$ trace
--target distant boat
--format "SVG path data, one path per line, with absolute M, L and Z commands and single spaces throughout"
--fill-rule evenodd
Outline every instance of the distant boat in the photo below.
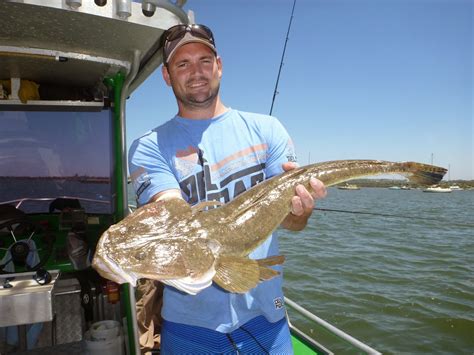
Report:
M 460 186 L 456 185 L 453 185 L 449 186 L 450 189 L 454 191 L 457 190 L 455 191 L 459 191 L 463 190 Z
M 354 184 L 348 184 L 346 183 L 345 185 L 337 186 L 338 189 L 347 190 L 357 190 L 361 189 L 356 185 Z
M 447 188 L 438 186 L 431 186 L 433 187 L 429 187 L 423 190 L 423 192 L 441 193 L 448 193 L 452 192 L 452 189 L 448 187 Z
M 411 187 L 404 185 L 402 186 L 394 186 L 388 187 L 388 189 L 393 190 L 411 190 Z

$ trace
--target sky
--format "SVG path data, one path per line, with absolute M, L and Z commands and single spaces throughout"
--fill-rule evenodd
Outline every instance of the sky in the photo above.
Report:
M 445 179 L 474 179 L 473 146 L 473 0 L 297 0 L 272 115 L 281 121 L 294 141 L 300 165 L 331 160 L 348 159 L 373 159 L 433 163 L 450 169 Z M 223 62 L 223 78 L 221 84 L 221 97 L 225 105 L 245 111 L 269 114 L 294 0 L 188 0 L 184 9 L 194 11 L 195 22 L 205 24 L 213 30 L 219 55 Z M 146 131 L 162 124 L 173 117 L 177 111 L 175 98 L 162 79 L 161 70 L 156 70 L 131 96 L 127 103 L 127 146 Z

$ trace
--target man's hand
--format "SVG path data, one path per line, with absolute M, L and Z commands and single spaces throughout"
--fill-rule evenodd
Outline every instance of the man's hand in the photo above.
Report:
M 321 181 L 314 178 L 310 178 L 311 192 L 306 189 L 303 185 L 297 185 L 295 191 L 295 196 L 291 199 L 292 207 L 290 212 L 281 224 L 283 228 L 294 231 L 299 231 L 305 228 L 307 222 L 313 211 L 315 203 L 315 200 L 324 198 L 327 193 L 325 186 Z M 287 162 L 282 165 L 284 171 L 288 171 L 298 167 L 297 163 Z

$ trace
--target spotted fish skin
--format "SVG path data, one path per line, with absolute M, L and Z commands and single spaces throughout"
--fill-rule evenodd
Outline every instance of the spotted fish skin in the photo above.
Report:
M 249 259 L 248 255 L 265 241 L 268 237 L 281 223 L 291 210 L 291 200 L 295 193 L 295 188 L 299 183 L 310 189 L 309 178 L 317 178 L 327 186 L 333 185 L 356 178 L 382 174 L 404 174 L 410 181 L 426 186 L 439 182 L 447 171 L 443 168 L 414 162 L 394 162 L 371 160 L 339 160 L 308 165 L 284 173 L 258 184 L 223 206 L 207 210 L 202 208 L 221 203 L 209 201 L 192 208 L 184 200 L 179 198 L 147 204 L 108 229 L 100 238 L 93 261 L 93 267 L 103 276 L 119 283 L 129 282 L 135 285 L 138 278 L 147 278 L 162 281 L 190 294 L 195 294 L 215 282 L 229 292 L 244 293 L 256 286 L 259 282 L 273 278 L 280 274 L 270 267 L 284 262 L 284 256 L 273 256 L 260 260 Z

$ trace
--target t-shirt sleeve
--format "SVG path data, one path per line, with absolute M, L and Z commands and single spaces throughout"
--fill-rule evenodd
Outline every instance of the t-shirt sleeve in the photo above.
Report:
M 179 189 L 179 184 L 176 179 L 166 158 L 160 149 L 156 139 L 156 135 L 152 133 L 134 141 L 130 148 L 128 160 L 129 166 L 129 170 L 138 205 L 143 205 L 149 202 L 150 199 L 159 192 L 170 189 Z
M 270 117 L 270 124 L 267 126 L 266 133 L 268 148 L 267 147 L 266 173 L 267 178 L 283 173 L 282 164 L 289 161 L 296 162 L 296 157 L 293 143 L 287 131 L 281 123 L 275 117 Z

